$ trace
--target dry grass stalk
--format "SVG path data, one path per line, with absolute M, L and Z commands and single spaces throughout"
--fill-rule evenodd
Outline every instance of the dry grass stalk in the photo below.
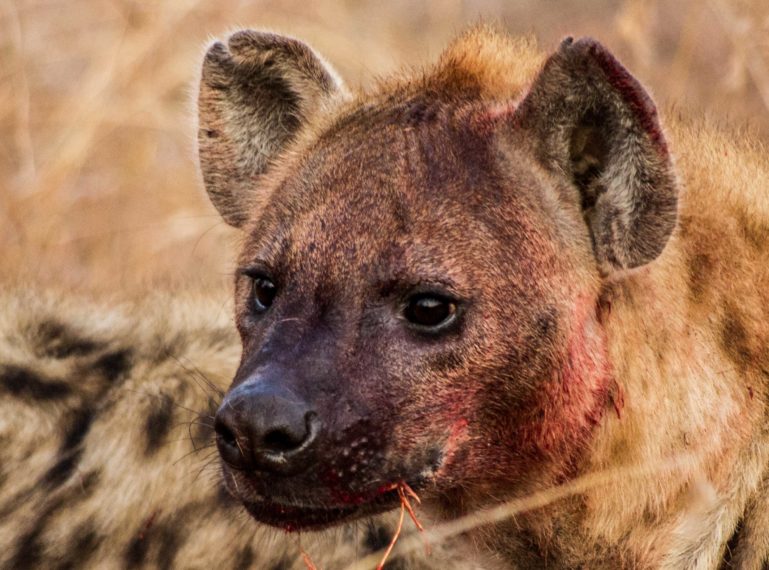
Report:
M 376 570 L 382 570 L 395 545 L 399 538 L 402 531 L 405 514 L 405 508 L 403 502 L 401 505 L 399 520 L 395 532 L 392 539 L 381 558 L 381 559 L 377 565 Z
M 418 505 L 422 503 L 418 496 L 413 490 L 405 481 L 393 485 L 392 489 L 397 489 L 401 504 L 399 521 L 395 532 L 379 563 L 375 570 L 382 570 L 387 560 L 399 539 L 402 532 L 403 524 L 406 512 L 408 512 L 412 520 L 418 531 L 423 532 L 424 528 L 417 518 L 409 499 L 414 499 Z
M 308 570 L 321 570 L 312 560 L 308 553 L 304 550 L 300 543 L 298 545 L 303 562 Z
M 455 520 L 435 526 L 424 533 L 425 539 L 432 543 L 439 544 L 449 539 L 486 525 L 503 521 L 522 513 L 546 506 L 556 501 L 623 480 L 652 477 L 680 470 L 690 470 L 693 466 L 699 469 L 701 461 L 694 455 L 681 455 L 654 466 L 636 465 L 585 475 L 562 485 L 471 513 Z M 371 554 L 348 566 L 345 570 L 370 570 L 374 568 L 379 570 L 382 551 Z M 421 542 L 419 537 L 411 536 L 400 541 L 396 547 L 388 548 L 388 554 L 406 554 L 419 548 Z

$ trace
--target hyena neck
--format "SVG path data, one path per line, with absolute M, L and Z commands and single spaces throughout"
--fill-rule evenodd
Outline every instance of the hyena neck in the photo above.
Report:
M 635 473 L 619 475 L 609 486 L 599 486 L 584 495 L 581 529 L 602 529 L 599 537 L 586 530 L 585 551 L 621 544 L 632 563 L 660 565 L 719 540 L 723 543 L 731 536 L 730 524 L 742 515 L 732 496 L 751 496 L 766 475 L 767 453 L 748 443 L 760 440 L 769 385 L 769 294 L 764 286 L 769 259 L 768 239 L 757 239 L 762 227 L 761 216 L 747 216 L 743 204 L 732 202 L 727 181 L 722 188 L 694 186 L 682 198 L 677 229 L 659 260 L 605 285 L 598 304 L 620 408 L 616 414 L 605 414 L 591 444 L 593 452 L 582 472 L 593 473 L 626 468 Z M 735 478 L 732 466 L 747 464 L 756 466 Z M 697 192 L 710 192 L 708 199 L 698 197 Z M 768 224 L 762 229 L 769 238 Z

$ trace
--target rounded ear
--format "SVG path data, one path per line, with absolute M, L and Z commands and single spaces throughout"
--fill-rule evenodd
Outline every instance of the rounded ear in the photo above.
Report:
M 657 258 L 663 250 L 676 224 L 678 187 L 671 159 L 658 119 L 655 105 L 639 82 L 597 41 L 590 39 L 573 40 L 569 37 L 548 60 L 515 113 L 516 124 L 534 147 L 536 158 L 547 169 L 565 177 L 579 190 L 584 216 L 590 230 L 598 264 L 604 274 L 643 265 Z
M 258 179 L 267 172 L 271 162 L 293 139 L 310 118 L 346 95 L 343 84 L 334 71 L 307 45 L 295 39 L 270 33 L 245 30 L 231 35 L 226 43 L 216 42 L 209 47 L 203 61 L 198 100 L 198 151 L 203 180 L 210 199 L 226 222 L 239 227 L 248 219 L 250 211 L 259 203 Z

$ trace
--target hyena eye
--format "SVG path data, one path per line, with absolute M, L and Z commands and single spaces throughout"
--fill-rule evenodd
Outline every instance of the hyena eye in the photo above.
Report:
M 457 304 L 452 300 L 433 294 L 419 294 L 411 297 L 408 301 L 403 313 L 407 321 L 421 328 L 432 329 L 440 329 L 453 322 L 456 316 L 457 308 Z
M 271 305 L 277 292 L 277 289 L 274 283 L 266 277 L 257 277 L 252 277 L 252 288 L 251 295 L 254 309 L 259 312 L 266 311 Z

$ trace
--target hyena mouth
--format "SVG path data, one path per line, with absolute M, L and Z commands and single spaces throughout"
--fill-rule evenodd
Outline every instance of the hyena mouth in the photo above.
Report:
M 303 530 L 318 530 L 348 521 L 379 514 L 398 508 L 402 504 L 400 489 L 406 488 L 415 493 L 426 493 L 430 496 L 436 482 L 436 477 L 445 457 L 442 450 L 437 447 L 429 450 L 409 467 L 402 465 L 398 468 L 394 468 L 364 475 L 358 470 L 357 477 L 345 478 L 339 475 L 350 472 L 336 463 L 333 469 L 323 470 L 315 469 L 293 477 L 274 477 L 255 471 L 235 470 L 223 462 L 222 471 L 224 487 L 230 495 L 236 499 L 257 522 L 277 527 L 289 532 Z
M 373 501 L 358 505 L 339 507 L 310 507 L 286 505 L 268 500 L 252 502 L 244 501 L 243 505 L 247 511 L 256 521 L 283 529 L 287 532 L 310 530 L 319 530 L 339 524 L 345 521 L 357 519 L 366 516 L 371 516 L 385 512 L 394 508 L 400 503 L 396 491 L 389 491 L 377 497 Z
M 328 505 L 306 505 L 284 502 L 280 498 L 273 496 L 244 497 L 241 493 L 234 492 L 228 485 L 228 490 L 241 502 L 248 513 L 258 522 L 280 528 L 288 532 L 311 530 L 319 530 L 348 521 L 379 514 L 395 509 L 401 504 L 398 488 L 404 484 L 411 490 L 421 490 L 427 485 L 424 478 L 418 477 L 408 482 L 392 483 L 379 486 L 375 491 L 365 494 L 355 494 L 337 493 L 339 503 Z

